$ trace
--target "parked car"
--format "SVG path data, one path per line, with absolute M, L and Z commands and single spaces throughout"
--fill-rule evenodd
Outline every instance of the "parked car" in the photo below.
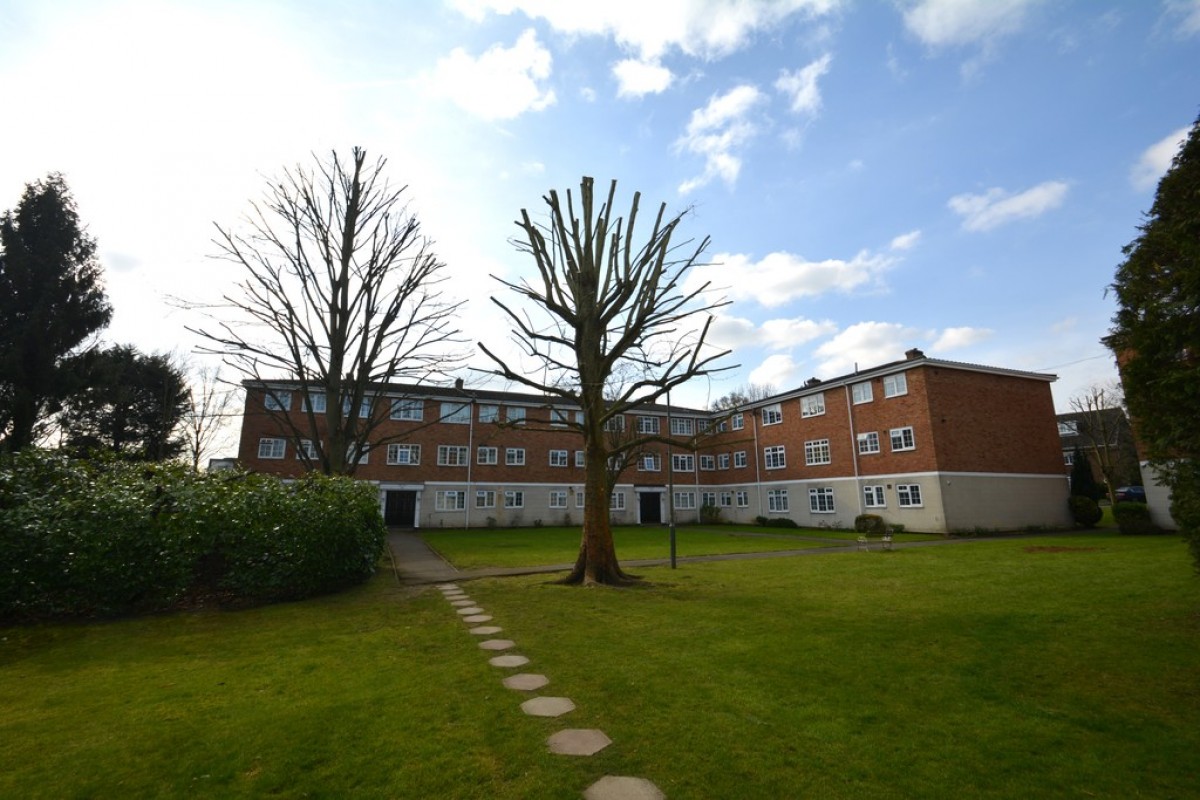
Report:
M 1117 489 L 1115 493 L 1115 502 L 1133 502 L 1146 503 L 1146 495 L 1144 487 L 1140 486 L 1125 486 Z

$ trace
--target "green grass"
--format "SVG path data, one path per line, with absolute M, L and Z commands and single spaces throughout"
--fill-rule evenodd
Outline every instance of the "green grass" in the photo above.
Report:
M 0 629 L 0 797 L 571 797 L 605 773 L 651 778 L 672 798 L 891 797 L 1193 797 L 1200 740 L 1200 584 L 1177 537 L 1128 537 L 1099 533 L 1020 540 L 986 539 L 933 548 L 639 569 L 651 585 L 630 590 L 568 588 L 534 577 L 470 581 L 463 585 L 551 683 L 541 694 L 569 696 L 579 708 L 559 721 L 528 717 L 438 592 L 406 593 L 383 574 L 366 587 L 336 597 L 234 613 L 206 612 L 88 625 L 54 625 Z M 543 739 L 562 727 L 600 727 L 615 743 L 593 758 L 551 757 Z
M 424 529 L 420 531 L 423 538 L 444 557 L 460 569 L 496 568 L 565 564 L 573 562 L 579 550 L 581 530 L 577 527 L 544 527 L 538 528 L 456 529 L 450 530 Z M 748 553 L 836 546 L 844 546 L 857 538 L 858 534 L 847 531 L 720 526 L 677 526 L 676 549 L 678 557 L 736 553 Z M 625 560 L 660 559 L 669 557 L 669 533 L 667 527 L 614 527 L 613 532 L 618 558 Z M 913 541 L 944 538 L 938 535 L 899 534 L 894 541 Z

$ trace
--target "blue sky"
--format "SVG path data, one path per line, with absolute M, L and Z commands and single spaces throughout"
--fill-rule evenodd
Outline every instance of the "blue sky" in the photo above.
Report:
M 711 237 L 710 266 L 695 272 L 731 302 L 714 323 L 714 344 L 731 348 L 738 369 L 690 388 L 687 400 L 699 406 L 751 380 L 784 389 L 898 358 L 914 345 L 934 357 L 1060 374 L 1053 391 L 1060 410 L 1087 385 L 1115 378 L 1112 359 L 1100 344 L 1114 308 L 1104 291 L 1178 144 L 1200 109 L 1200 1 L 934 0 L 848 3 L 836 0 L 591 2 L 555 0 L 451 0 L 447 2 L 0 2 L 0 80 L 6 88 L 6 123 L 0 127 L 0 208 L 14 207 L 24 184 L 52 170 L 64 171 L 100 249 L 116 314 L 105 339 L 158 351 L 192 352 L 197 342 L 183 327 L 197 320 L 166 302 L 169 295 L 212 301 L 238 277 L 213 259 L 212 224 L 235 225 L 270 175 L 315 153 L 359 145 L 388 158 L 391 180 L 409 186 L 410 204 L 453 275 L 452 292 L 469 303 L 462 325 L 466 338 L 495 337 L 501 322 L 489 301 L 493 274 L 516 280 L 532 270 L 509 242 L 521 207 L 540 214 L 546 190 L 574 188 L 585 173 L 675 210 L 693 209 L 683 230 L 693 238 Z

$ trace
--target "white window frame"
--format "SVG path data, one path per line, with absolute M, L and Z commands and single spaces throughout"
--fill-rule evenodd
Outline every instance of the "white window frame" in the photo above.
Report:
M 681 473 L 685 472 L 690 473 L 695 471 L 695 460 L 693 454 L 672 454 L 671 461 L 672 471 Z
M 625 429 L 625 419 L 624 415 L 617 415 L 606 420 L 603 425 L 603 430 L 610 432 L 616 431 L 622 433 Z
M 857 448 L 860 455 L 876 454 L 880 452 L 880 441 L 878 432 L 874 431 L 857 434 Z
M 463 403 L 451 401 L 441 401 L 439 422 L 449 424 L 470 424 L 471 420 L 471 407 L 469 403 Z
M 763 426 L 767 426 L 779 424 L 783 421 L 782 405 L 778 403 L 763 407 L 760 412 Z
M 504 490 L 504 508 L 524 508 L 524 492 L 521 490 Z
M 656 454 L 643 454 L 638 457 L 638 471 L 656 472 L 661 471 L 661 455 Z
M 824 392 L 814 394 L 800 398 L 801 412 L 801 417 L 805 418 L 824 415 L 826 411 Z
M 658 435 L 660 431 L 660 425 L 659 418 L 654 416 L 637 416 L 637 434 Z
M 258 450 L 258 459 L 266 459 L 275 460 L 284 458 L 286 453 L 286 439 L 277 437 L 263 437 L 259 439 Z
M 695 429 L 695 422 L 693 418 L 683 417 L 672 417 L 670 423 L 671 436 L 690 436 L 694 435 Z
M 581 490 L 577 490 L 575 493 L 575 507 L 578 509 L 583 509 L 585 505 L 585 493 Z
M 695 492 L 689 491 L 675 491 L 673 496 L 674 502 L 674 508 L 677 510 L 694 510 L 696 507 L 696 497 Z
M 906 373 L 901 372 L 893 375 L 884 376 L 882 380 L 883 382 L 884 398 L 890 398 L 907 395 L 907 384 Z
M 873 401 L 873 393 L 872 384 L 869 380 L 851 385 L 851 389 L 853 405 L 868 403 Z
M 390 415 L 390 418 L 394 420 L 407 421 L 423 421 L 424 401 L 410 398 L 393 399 Z
M 626 499 L 624 491 L 613 491 L 610 497 L 610 511 L 626 511 Z
M 1074 466 L 1074 453 L 1073 449 L 1068 451 L 1063 451 L 1063 462 L 1065 466 Z
M 735 451 L 733 454 L 733 462 L 734 468 L 744 468 L 748 466 L 747 451 Z
M 505 420 L 511 423 L 524 422 L 526 418 L 526 411 L 525 407 L 519 406 L 507 406 L 505 409 Z
M 309 391 L 304 396 L 303 411 L 310 411 L 314 414 L 322 414 L 326 413 L 327 405 L 327 395 L 323 392 L 315 392 Z
M 712 455 L 699 455 L 699 467 L 701 471 L 714 471 L 716 468 L 716 458 Z
M 1078 435 L 1078 421 L 1071 420 L 1069 421 L 1061 421 L 1057 423 L 1059 434 L 1061 436 L 1071 436 Z
M 739 412 L 732 415 L 730 419 L 730 428 L 735 431 L 742 430 L 744 427 L 744 416 L 742 412 Z
M 567 509 L 567 490 L 550 490 L 548 496 L 548 508 L 553 509 Z
M 269 411 L 290 411 L 292 396 L 292 391 L 285 391 L 266 389 L 264 397 L 264 408 Z
M 571 419 L 571 411 L 558 408 L 550 408 L 550 425 L 553 427 L 565 427 L 569 426 Z
M 477 446 L 476 464 L 481 465 L 498 465 L 498 448 L 491 446 Z
M 768 513 L 788 513 L 790 509 L 788 490 L 783 488 L 774 488 L 766 490 L 767 497 Z
M 506 448 L 505 453 L 505 466 L 524 466 L 526 462 L 524 448 Z
M 892 452 L 915 450 L 915 435 L 911 426 L 891 429 L 889 433 Z M 897 447 L 897 441 L 901 443 Z
M 495 508 L 495 490 L 477 490 L 475 496 L 475 508 Z
M 831 463 L 830 439 L 819 439 L 817 440 L 810 440 L 805 442 L 805 462 L 806 466 L 827 465 Z
M 401 444 L 393 443 L 387 445 L 387 454 L 386 459 L 388 465 L 393 465 L 412 466 L 420 464 L 420 457 L 421 445 L 417 444 Z M 407 458 L 401 458 L 401 453 L 407 453 Z
M 701 493 L 701 507 L 706 506 L 710 506 L 714 508 L 718 507 L 717 504 L 717 492 L 705 491 Z
M 371 448 L 370 443 L 363 443 L 359 444 L 352 443 L 347 446 L 346 462 L 362 465 L 369 463 L 369 455 Z M 356 448 L 358 452 L 356 461 L 355 454 Z
M 466 492 L 463 490 L 440 490 L 435 493 L 435 510 L 443 512 L 465 511 L 466 507 Z
M 438 445 L 437 466 L 461 467 L 469 464 L 469 452 L 467 446 L 453 445 Z
M 312 439 L 301 439 L 297 446 L 296 459 L 301 460 L 306 456 L 310 461 L 314 461 L 318 459 L 315 444 Z
M 730 468 L 731 461 L 729 453 L 722 453 L 717 455 L 717 467 L 721 470 L 726 470 Z
M 748 491 L 742 490 L 738 490 L 734 491 L 736 507 L 741 508 L 749 508 Z
M 577 468 L 584 468 L 586 465 L 586 458 L 584 450 L 574 450 L 574 466 Z
M 360 419 L 369 419 L 371 416 L 373 403 L 371 398 L 364 397 L 360 401 L 357 416 Z M 351 405 L 351 397 L 344 397 L 342 403 L 342 411 L 344 416 L 348 418 L 351 414 L 350 403 Z
M 916 508 L 923 507 L 923 498 L 921 492 L 921 488 L 919 484 L 897 484 L 896 487 L 898 506 L 902 508 Z
M 781 469 L 786 468 L 786 449 L 784 445 L 767 446 L 763 450 L 763 459 L 764 469 L 768 470 Z
M 869 509 L 874 508 L 886 508 L 886 497 L 883 485 L 867 485 L 863 487 L 864 497 L 864 507 Z
M 498 423 L 500 420 L 500 409 L 499 405 L 493 404 L 483 404 L 478 406 L 478 420 L 481 424 L 492 423 Z
M 815 514 L 817 513 L 828 514 L 836 513 L 835 497 L 832 487 L 809 488 L 810 512 Z
M 549 467 L 565 468 L 569 466 L 569 450 L 549 450 Z
M 728 490 L 719 492 L 719 507 L 728 508 L 733 506 L 733 493 Z

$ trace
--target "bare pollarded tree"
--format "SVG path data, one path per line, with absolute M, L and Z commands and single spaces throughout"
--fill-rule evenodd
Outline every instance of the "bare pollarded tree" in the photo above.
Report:
M 405 187 L 395 188 L 387 181 L 383 157 L 368 165 L 365 151 L 355 147 L 348 162 L 334 152 L 327 160 L 314 157 L 315 167 L 295 166 L 270 184 L 261 203 L 253 203 L 242 232 L 217 225 L 219 256 L 244 268 L 240 294 L 224 297 L 235 318 L 218 320 L 216 329 L 196 331 L 209 342 L 204 351 L 218 354 L 251 385 L 271 396 L 282 379 L 300 392 L 299 408 L 288 409 L 283 401 L 268 404 L 307 465 L 329 474 L 353 474 L 365 447 L 387 442 L 375 433 L 391 410 L 373 397 L 380 386 L 396 382 L 421 383 L 443 378 L 457 364 L 455 314 L 460 304 L 446 301 L 440 290 L 444 267 L 403 202 Z M 310 450 L 299 447 L 301 440 L 311 441 Z
M 698 264 L 709 242 L 671 242 L 686 212 L 669 217 L 662 203 L 643 241 L 636 238 L 641 194 L 634 194 L 627 217 L 614 216 L 615 180 L 597 204 L 592 177 L 582 178 L 577 205 L 569 190 L 564 199 L 553 189 L 544 199 L 550 216 L 545 223 L 535 223 L 526 209 L 521 211 L 519 249 L 532 257 L 538 272 L 532 280 L 517 282 L 496 279 L 519 297 L 518 303 L 495 301 L 513 323 L 512 337 L 523 355 L 506 360 L 483 342 L 478 345 L 495 365 L 491 373 L 580 407 L 582 417 L 562 421 L 582 434 L 586 465 L 584 519 L 580 549 L 574 568 L 564 582 L 579 584 L 622 584 L 633 580 L 618 565 L 609 518 L 613 471 L 628 461 L 626 456 L 667 437 L 630 431 L 614 436 L 626 413 L 658 400 L 688 380 L 728 368 L 713 365 L 729 351 L 704 352 L 712 312 L 727 301 L 707 299 L 708 284 L 687 291 L 681 286 L 689 270 Z
M 195 471 L 199 471 L 202 461 L 221 443 L 231 417 L 238 415 L 235 406 L 236 389 L 222 381 L 219 369 L 205 366 L 195 371 L 188 389 L 188 403 L 182 417 L 183 456 Z

